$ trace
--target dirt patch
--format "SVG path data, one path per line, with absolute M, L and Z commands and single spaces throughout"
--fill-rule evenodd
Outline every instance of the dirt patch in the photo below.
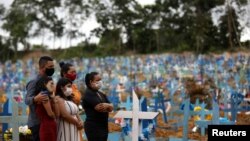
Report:
M 44 55 L 48 56 L 52 56 L 51 55 L 48 51 L 34 51 L 30 52 L 26 52 L 22 54 L 24 55 L 20 55 L 20 56 L 23 61 L 30 60 L 28 59 L 36 60 L 40 58 L 42 56 L 46 56 Z

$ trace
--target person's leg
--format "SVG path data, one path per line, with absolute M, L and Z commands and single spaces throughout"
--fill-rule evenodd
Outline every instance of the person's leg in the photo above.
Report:
M 100 140 L 98 141 L 107 141 L 108 139 L 108 134 L 103 134 L 100 138 Z
M 108 139 L 108 126 L 105 126 L 101 128 L 101 130 L 100 141 L 107 141 Z
M 94 122 L 85 122 L 84 125 L 84 130 L 88 141 L 107 141 L 108 135 L 108 126 L 105 124 L 103 125 L 99 123 L 98 124 Z
M 32 140 L 35 141 L 40 141 L 39 134 L 40 125 L 36 125 L 32 127 L 30 127 L 30 129 L 32 133 Z
M 90 124 L 93 124 L 89 122 L 85 122 L 84 126 L 84 130 L 88 141 L 97 141 L 98 135 L 96 135 L 96 132 L 94 128 L 96 127 L 92 127 L 94 126 Z
M 98 132 L 88 132 L 88 129 L 87 132 L 85 131 L 88 141 L 107 141 L 108 137 L 108 134 L 106 133 L 104 133 L 100 131 L 96 130 Z
M 82 137 L 83 133 L 83 130 L 79 130 L 80 140 L 81 141 L 83 141 L 83 135 Z
M 104 125 L 99 125 L 99 127 L 95 128 L 95 130 L 96 131 L 92 132 L 92 136 L 94 137 L 95 141 L 107 141 L 108 139 L 108 125 L 107 127 L 104 123 Z

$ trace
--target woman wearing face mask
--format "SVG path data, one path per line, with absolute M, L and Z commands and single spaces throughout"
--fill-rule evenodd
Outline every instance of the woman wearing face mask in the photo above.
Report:
M 82 100 L 82 104 L 86 114 L 86 120 L 84 124 L 84 127 L 85 131 L 88 141 L 107 141 L 108 135 L 108 118 L 109 112 L 113 111 L 113 107 L 110 103 L 106 96 L 106 95 L 99 91 L 102 85 L 101 79 L 100 75 L 96 72 L 92 72 L 85 75 L 85 82 L 87 87 L 84 98 Z
M 77 106 L 72 100 L 72 83 L 69 79 L 65 78 L 60 78 L 57 84 L 56 89 L 56 95 L 60 97 L 58 99 L 59 113 L 60 113 L 57 125 L 58 132 L 57 137 L 57 141 L 80 141 L 80 135 L 78 131 L 79 129 L 80 131 L 83 127 L 83 123 L 80 118 L 78 114 L 79 111 Z
M 41 92 L 44 96 L 45 95 L 49 97 L 49 100 L 44 101 L 41 103 L 37 103 L 35 107 L 35 111 L 37 115 L 40 120 L 40 128 L 39 133 L 40 141 L 56 141 L 57 136 L 56 123 L 56 117 L 59 116 L 59 111 L 57 101 L 58 97 L 54 97 L 53 93 L 54 89 L 54 84 L 52 78 L 48 76 L 44 76 L 39 79 L 36 84 L 36 89 L 35 91 L 37 94 Z M 51 128 L 46 128 L 49 127 Z
M 73 82 L 75 81 L 73 80 L 75 80 L 77 76 L 75 67 L 72 64 L 68 63 L 61 62 L 59 63 L 61 70 L 61 77 L 67 78 Z M 80 105 L 81 95 L 80 91 L 78 89 L 76 84 L 72 84 L 73 96 L 73 102 L 79 106 Z

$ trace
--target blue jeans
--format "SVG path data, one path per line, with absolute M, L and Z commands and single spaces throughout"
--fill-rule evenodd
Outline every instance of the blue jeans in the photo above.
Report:
M 39 134 L 40 124 L 38 125 L 36 125 L 32 127 L 30 127 L 30 129 L 32 133 L 32 141 L 40 141 Z

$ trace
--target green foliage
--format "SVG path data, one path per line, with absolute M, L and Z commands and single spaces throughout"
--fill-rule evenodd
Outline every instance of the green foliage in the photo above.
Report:
M 0 4 L 0 20 L 4 14 L 6 9 L 5 8 L 3 4 Z
M 38 45 L 33 45 L 32 48 L 32 50 L 36 50 L 45 51 L 47 50 L 47 47 L 46 46 Z
M 27 15 L 25 14 L 23 9 L 15 8 L 9 12 L 5 18 L 5 19 L 7 22 L 3 25 L 3 29 L 4 29 L 10 32 L 10 35 L 14 38 L 18 40 L 24 40 L 24 38 L 28 36 L 28 32 L 30 24 L 30 20 L 32 17 L 32 15 Z M 13 18 L 14 17 L 16 18 Z
M 85 44 L 80 44 L 76 46 L 68 48 L 69 49 L 61 49 L 51 50 L 52 57 L 53 56 L 55 57 L 53 58 L 62 59 L 68 59 L 78 57 L 89 57 L 87 58 L 95 56 L 97 53 L 98 55 L 98 50 L 96 45 L 95 44 L 91 44 L 83 43 Z
M 4 62 L 4 61 L 8 60 L 14 56 L 14 51 L 13 50 L 9 48 L 9 43 L 8 39 L 7 41 L 0 36 L 0 53 L 1 57 L 0 58 L 0 62 Z
M 219 26 L 219 35 L 221 40 L 219 43 L 219 44 L 221 47 L 227 49 L 225 48 L 233 49 L 233 47 L 237 47 L 241 46 L 240 41 L 240 35 L 242 31 L 242 28 L 241 28 L 238 20 L 239 18 L 237 14 L 236 15 L 236 10 L 231 6 L 233 5 L 227 4 L 226 9 L 225 15 L 221 17 L 221 22 Z
M 97 45 L 84 42 L 66 51 L 62 50 L 58 51 L 64 53 L 57 53 L 57 51 L 51 51 L 60 58 L 64 57 L 68 58 L 76 56 L 94 56 L 115 55 L 123 54 L 127 52 L 140 53 L 157 53 L 165 51 L 173 51 L 177 52 L 186 51 L 193 51 L 197 53 L 207 53 L 214 51 L 232 50 L 236 47 L 248 46 L 248 44 L 241 44 L 240 40 L 240 34 L 242 30 L 239 23 L 239 15 L 247 14 L 243 7 L 247 4 L 247 0 L 232 0 L 230 4 L 225 0 L 156 0 L 155 4 L 142 6 L 135 0 L 63 0 L 44 0 L 40 1 L 36 0 L 14 0 L 10 9 L 6 11 L 4 7 L 0 4 L 0 18 L 4 23 L 2 28 L 10 33 L 10 37 L 8 43 L 1 41 L 1 46 L 6 46 L 4 51 L 11 50 L 17 51 L 17 44 L 22 43 L 28 51 L 29 47 L 27 40 L 28 38 L 43 35 L 44 31 L 50 31 L 53 35 L 54 39 L 59 38 L 65 35 L 69 40 L 71 45 L 71 40 L 86 36 L 79 30 L 89 16 L 94 13 L 96 19 L 100 26 L 92 31 L 92 34 L 100 38 L 100 42 Z M 214 8 L 220 6 L 225 6 L 226 12 L 220 19 L 219 25 L 215 26 L 212 20 L 211 15 Z M 58 11 L 63 9 L 66 16 L 62 17 L 58 16 Z M 36 46 L 32 48 L 35 49 L 40 46 Z M 234 9 L 235 5 L 239 9 Z
M 112 30 L 108 30 L 104 31 L 102 35 L 101 34 L 101 38 L 99 44 L 100 48 L 104 48 L 105 50 L 109 50 L 109 52 L 116 52 L 121 51 L 121 44 L 122 44 L 120 36 L 120 29 L 116 29 Z
M 28 37 L 29 29 L 31 23 L 30 20 L 31 20 L 33 16 L 32 14 L 26 15 L 24 11 L 24 9 L 15 7 L 10 10 L 4 18 L 5 22 L 2 27 L 4 30 L 9 31 L 11 38 L 7 40 L 11 41 L 10 42 L 9 46 L 14 48 L 14 60 L 17 56 L 17 49 L 18 43 L 26 44 L 26 37 Z M 14 17 L 16 18 L 13 18 Z

